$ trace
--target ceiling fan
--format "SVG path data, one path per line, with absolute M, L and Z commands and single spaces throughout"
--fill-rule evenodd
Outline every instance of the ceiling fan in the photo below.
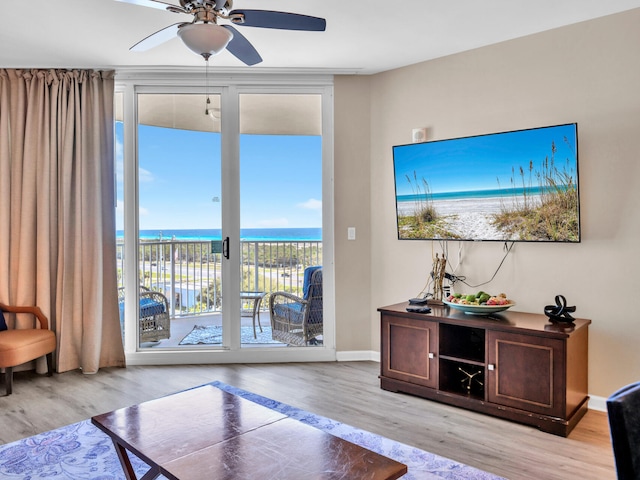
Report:
M 144 51 L 157 46 L 178 35 L 188 48 L 208 60 L 210 56 L 215 55 L 226 49 L 246 65 L 254 65 L 261 62 L 262 58 L 250 42 L 231 25 L 277 29 L 311 31 L 324 31 L 326 27 L 326 19 L 293 13 L 263 10 L 232 9 L 233 0 L 179 0 L 179 5 L 160 0 L 116 0 L 121 2 L 165 10 L 173 13 L 193 15 L 193 21 L 176 23 L 153 33 L 131 47 L 131 51 Z M 231 21 L 231 24 L 218 25 L 219 19 Z

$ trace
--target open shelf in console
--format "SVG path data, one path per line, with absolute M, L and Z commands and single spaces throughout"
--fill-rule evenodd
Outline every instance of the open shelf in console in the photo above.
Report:
M 485 394 L 485 370 L 484 366 L 447 359 L 440 358 L 439 367 L 439 389 L 451 393 L 467 396 L 481 400 L 484 400 Z
M 452 359 L 464 360 L 478 363 L 484 365 L 485 361 L 485 330 L 481 328 L 476 328 L 451 324 L 440 324 L 439 345 L 440 358 L 444 357 Z

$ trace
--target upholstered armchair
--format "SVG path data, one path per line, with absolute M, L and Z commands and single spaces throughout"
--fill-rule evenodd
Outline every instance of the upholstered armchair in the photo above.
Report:
M 273 339 L 287 344 L 302 346 L 312 344 L 318 344 L 323 334 L 323 301 L 322 268 L 318 266 L 305 268 L 303 287 L 303 296 L 299 297 L 287 292 L 273 292 L 270 297 L 270 313 Z
M 637 480 L 640 476 L 640 382 L 625 386 L 610 396 L 606 402 L 617 475 L 618 480 Z
M 56 348 L 56 337 L 54 332 L 49 329 L 48 319 L 38 306 L 11 306 L 0 303 L 0 368 L 4 368 L 6 396 L 11 394 L 13 385 L 13 368 L 46 355 L 48 371 L 47 375 L 51 376 L 53 372 L 53 352 Z M 13 314 L 31 314 L 34 318 L 34 327 L 25 329 L 9 328 L 2 312 Z

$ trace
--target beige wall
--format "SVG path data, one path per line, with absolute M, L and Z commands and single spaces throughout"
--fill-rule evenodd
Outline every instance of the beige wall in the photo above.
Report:
M 371 349 L 371 321 L 369 309 L 371 302 L 371 215 L 369 207 L 371 196 L 369 173 L 370 167 L 370 85 L 371 77 L 339 77 L 335 79 L 334 101 L 340 113 L 335 116 L 334 205 L 335 239 L 336 315 L 336 347 L 338 351 L 366 351 Z M 356 241 L 347 241 L 347 227 L 356 227 Z M 349 132 L 344 136 L 339 132 Z
M 335 86 L 336 242 L 336 289 L 338 350 L 379 349 L 378 306 L 399 302 L 419 293 L 427 279 L 433 253 L 441 251 L 439 243 L 398 241 L 396 237 L 391 147 L 397 144 L 410 143 L 412 127 L 429 127 L 430 140 L 574 122 L 578 124 L 582 244 L 516 244 L 496 278 L 484 290 L 507 292 L 518 304 L 519 311 L 540 312 L 558 294 L 564 294 L 581 317 L 590 318 L 589 393 L 603 397 L 629 382 L 640 380 L 640 259 L 637 246 L 640 238 L 640 176 L 638 170 L 640 147 L 640 9 L 635 10 L 371 76 L 337 78 Z M 461 263 L 456 273 L 465 276 L 471 285 L 490 280 L 504 254 L 503 243 L 448 243 L 450 259 L 457 264 L 459 247 Z M 346 242 L 346 226 L 356 223 L 359 229 L 357 242 Z M 371 345 L 362 345 L 364 335 L 370 335 Z M 370 307 L 365 317 L 360 310 Z

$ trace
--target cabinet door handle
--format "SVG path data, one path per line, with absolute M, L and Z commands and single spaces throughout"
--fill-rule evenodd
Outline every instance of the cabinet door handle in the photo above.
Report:
M 487 364 L 489 365 L 487 367 L 489 371 L 491 371 L 495 370 L 495 365 L 491 364 Z
M 430 352 L 428 354 L 428 358 L 430 359 L 434 359 L 435 357 L 434 353 Z

